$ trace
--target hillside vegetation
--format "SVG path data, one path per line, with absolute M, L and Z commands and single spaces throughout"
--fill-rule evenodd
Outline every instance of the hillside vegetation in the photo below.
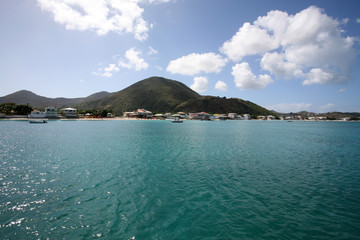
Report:
M 30 91 L 24 90 L 19 91 L 0 98 L 0 104 L 3 103 L 27 104 L 37 108 L 44 108 L 48 106 L 65 107 L 71 106 L 78 105 L 84 102 L 87 102 L 97 100 L 109 95 L 111 93 L 105 92 L 101 92 L 95 93 L 87 97 L 83 98 L 49 98 L 38 95 Z
M 143 108 L 155 112 L 171 112 L 180 104 L 191 99 L 198 99 L 202 97 L 197 93 L 180 82 L 158 77 L 152 77 L 136 83 L 121 91 L 112 94 L 99 100 L 83 103 L 78 107 L 101 108 L 108 108 L 113 109 L 115 113 L 119 114 L 125 111 L 133 111 L 134 109 Z
M 210 113 L 238 113 L 240 114 L 247 113 L 251 115 L 269 115 L 274 114 L 266 109 L 249 101 L 245 101 L 240 99 L 234 98 L 229 98 L 231 99 L 209 96 L 204 96 L 198 99 L 192 99 L 185 102 L 181 104 L 176 107 L 176 111 L 191 112 L 195 112 L 204 111 Z
M 44 108 L 47 106 L 54 106 L 59 108 L 66 107 L 74 107 L 80 110 L 86 110 L 90 109 L 99 111 L 106 110 L 110 110 L 117 115 L 121 115 L 124 111 L 132 111 L 142 107 L 155 113 L 178 112 L 200 112 L 202 111 L 210 113 L 229 113 L 231 112 L 241 114 L 247 113 L 253 115 L 267 115 L 273 113 L 266 109 L 251 102 L 235 98 L 230 99 L 210 96 L 202 96 L 180 82 L 160 77 L 151 77 L 136 83 L 120 91 L 112 93 L 104 92 L 95 93 L 85 98 L 75 98 L 71 99 L 65 98 L 48 98 L 40 96 L 28 91 L 23 90 L 0 98 L 0 103 L 5 103 L 28 104 L 36 108 Z

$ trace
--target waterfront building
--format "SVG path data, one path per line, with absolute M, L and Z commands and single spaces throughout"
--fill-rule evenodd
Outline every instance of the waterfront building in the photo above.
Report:
M 163 117 L 168 118 L 172 118 L 172 114 L 171 113 L 167 113 L 163 115 L 165 116 Z
M 61 110 L 61 111 L 66 118 L 77 118 L 77 109 L 71 108 L 64 108 L 62 109 Z
M 195 120 L 210 120 L 211 115 L 205 112 L 200 112 L 198 113 L 189 113 L 189 118 Z
M 159 113 L 157 114 L 156 114 L 153 116 L 157 119 L 164 120 L 166 117 L 165 118 L 164 114 Z
M 137 109 L 136 111 L 128 112 L 124 112 L 123 117 L 138 118 L 152 118 L 153 116 L 152 112 L 144 109 Z
M 188 118 L 188 115 L 186 113 L 182 112 L 178 112 L 177 114 L 179 114 L 180 118 L 183 119 Z
M 234 120 L 239 119 L 239 117 L 237 113 L 228 113 L 228 117 L 229 119 L 233 119 Z
M 248 114 L 244 114 L 243 116 L 244 120 L 250 120 L 251 116 Z
M 54 107 L 53 107 L 49 106 L 51 107 L 47 107 L 46 106 L 45 111 L 46 118 L 50 118 L 55 119 L 59 118 L 58 111 L 58 109 Z

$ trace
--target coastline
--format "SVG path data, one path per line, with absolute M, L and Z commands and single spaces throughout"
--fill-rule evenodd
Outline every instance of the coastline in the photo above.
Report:
M 44 118 L 44 120 L 51 121 L 126 121 L 130 120 L 141 121 L 150 121 L 148 120 L 155 121 L 164 121 L 164 119 L 153 119 L 155 118 L 150 119 L 138 118 L 118 117 L 115 117 L 113 118 L 68 118 L 52 119 Z M 292 122 L 360 122 L 360 120 L 353 120 L 349 121 L 339 120 L 292 120 Z M 6 118 L 0 118 L 0 121 L 28 121 L 29 119 L 30 118 L 20 117 L 8 117 Z M 288 121 L 286 120 L 267 120 L 255 119 L 251 119 L 249 120 L 227 120 L 230 121 L 265 121 L 269 122 Z M 182 119 L 185 120 L 195 120 L 193 119 Z M 200 121 L 202 120 L 197 120 Z

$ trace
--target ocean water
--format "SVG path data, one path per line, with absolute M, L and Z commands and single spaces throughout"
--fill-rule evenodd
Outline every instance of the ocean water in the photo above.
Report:
M 297 122 L 275 121 L 186 121 L 181 124 L 174 124 L 169 121 L 131 121 L 51 121 L 47 124 L 30 124 L 26 121 L 0 121 L 0 239 L 360 239 L 360 122 Z

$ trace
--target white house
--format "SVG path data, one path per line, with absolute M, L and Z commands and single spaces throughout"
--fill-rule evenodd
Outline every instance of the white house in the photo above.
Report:
M 136 111 L 130 112 L 124 112 L 123 117 L 138 118 L 152 118 L 153 116 L 152 112 L 144 109 L 137 109 Z
M 71 108 L 65 108 L 61 109 L 62 112 L 65 117 L 70 118 L 77 118 L 77 109 Z
M 239 119 L 239 117 L 237 113 L 228 113 L 228 118 L 231 119 Z
M 251 116 L 248 114 L 244 114 L 243 116 L 244 120 L 250 120 Z
M 59 118 L 58 114 L 57 110 L 58 112 L 57 108 L 53 107 L 46 107 L 45 110 L 45 114 L 47 118 Z

